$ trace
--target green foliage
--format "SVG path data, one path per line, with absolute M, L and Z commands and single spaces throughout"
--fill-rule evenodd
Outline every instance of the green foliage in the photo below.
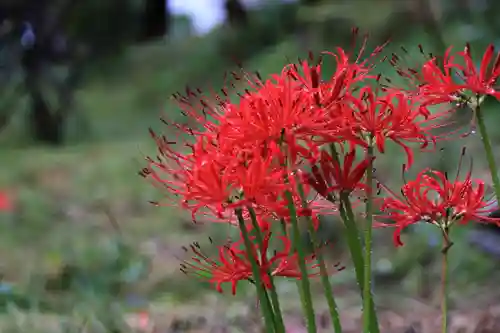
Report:
M 125 242 L 119 237 L 108 237 L 101 239 L 96 239 L 95 246 L 83 248 L 77 253 L 71 253 L 62 261 L 59 273 L 46 281 L 46 289 L 52 292 L 71 292 L 83 297 L 89 294 L 93 294 L 98 295 L 103 298 L 112 298 L 122 296 L 127 286 L 136 283 L 145 277 L 148 267 L 147 259 L 139 255 L 134 248 Z

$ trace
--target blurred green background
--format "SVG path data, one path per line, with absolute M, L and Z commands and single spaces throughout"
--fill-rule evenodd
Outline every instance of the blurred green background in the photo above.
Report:
M 370 33 L 369 48 L 392 39 L 385 53 L 403 55 L 413 66 L 423 61 L 417 45 L 422 44 L 428 53 L 442 53 L 450 44 L 459 48 L 470 41 L 478 61 L 487 43 L 500 44 L 499 0 L 353 0 L 251 1 L 225 0 L 205 2 L 220 9 L 224 19 L 209 31 L 198 32 L 199 20 L 175 12 L 172 0 L 90 0 L 77 2 L 66 0 L 1 0 L 0 7 L 0 190 L 13 200 L 13 209 L 0 213 L 0 324 L 1 332 L 83 332 L 126 332 L 132 329 L 141 330 L 137 313 L 148 312 L 160 332 L 223 332 L 250 332 L 254 303 L 251 289 L 242 288 L 237 297 L 217 294 L 205 284 L 183 275 L 178 269 L 181 246 L 197 241 L 208 245 L 208 237 L 223 241 L 229 231 L 227 226 L 193 225 L 185 211 L 149 205 L 162 195 L 138 175 L 144 156 L 155 152 L 147 127 L 162 130 L 160 116 L 183 122 L 183 117 L 169 96 L 187 86 L 204 89 L 218 89 L 224 85 L 224 73 L 235 69 L 240 61 L 248 71 L 257 70 L 264 75 L 280 70 L 287 61 L 339 46 L 351 49 L 353 26 Z M 389 229 L 376 232 L 376 291 L 381 310 L 399 316 L 406 324 L 432 313 L 438 296 L 438 252 L 432 231 L 423 226 L 404 236 L 407 246 L 394 252 Z M 498 255 L 470 245 L 471 228 L 456 233 L 451 258 L 453 275 L 452 306 L 467 313 L 497 301 Z M 474 159 L 474 175 L 490 181 L 478 134 L 440 144 L 435 153 L 418 153 L 412 173 L 428 166 L 455 173 L 463 145 Z M 358 303 L 349 260 L 338 232 L 338 221 L 325 219 L 323 235 L 336 241 L 332 260 L 341 259 L 348 269 L 334 278 L 336 293 L 348 319 L 356 316 Z M 406 159 L 398 147 L 392 148 L 377 160 L 377 178 L 395 189 L 402 184 L 401 165 Z M 487 100 L 486 114 L 495 146 L 500 141 L 498 104 Z M 280 284 L 289 303 L 287 310 L 293 319 L 298 304 L 293 283 Z M 454 120 L 465 125 L 472 119 L 469 110 L 458 110 Z M 383 62 L 376 69 L 398 82 L 392 67 Z M 318 287 L 318 304 L 324 302 Z

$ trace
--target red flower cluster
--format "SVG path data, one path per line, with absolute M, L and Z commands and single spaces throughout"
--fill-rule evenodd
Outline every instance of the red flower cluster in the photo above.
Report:
M 222 285 L 230 282 L 232 294 L 236 294 L 236 289 L 239 282 L 244 281 L 249 281 L 254 282 L 251 261 L 252 255 L 259 268 L 259 274 L 263 284 L 267 288 L 271 288 L 271 277 L 282 277 L 300 279 L 301 275 L 298 264 L 298 257 L 297 253 L 292 251 L 292 244 L 288 237 L 274 235 L 267 227 L 263 228 L 262 242 L 258 242 L 255 236 L 250 237 L 252 244 L 252 253 L 245 248 L 244 241 L 242 237 L 237 241 L 222 246 L 218 246 L 218 259 L 212 259 L 203 253 L 199 244 L 195 243 L 190 246 L 190 250 L 194 254 L 192 258 L 181 265 L 181 269 L 184 273 L 194 275 L 206 280 L 215 285 L 216 291 L 223 292 Z M 315 255 L 311 254 L 305 259 L 310 272 L 310 276 L 317 276 L 319 273 L 319 268 L 315 261 Z M 270 253 L 270 241 L 275 240 L 280 241 L 282 245 L 280 249 Z M 345 269 L 336 264 L 334 268 L 336 272 Z
M 391 224 L 380 223 L 379 225 L 395 227 L 394 240 L 397 247 L 403 245 L 400 236 L 403 229 L 412 224 L 420 222 L 432 223 L 444 231 L 456 224 L 465 224 L 471 221 L 500 224 L 500 219 L 488 217 L 488 214 L 497 209 L 494 202 L 485 199 L 485 186 L 483 181 L 471 179 L 470 171 L 462 181 L 457 179 L 450 181 L 445 174 L 438 171 L 424 170 L 417 175 L 415 180 L 407 182 L 401 189 L 401 197 L 391 192 L 392 195 L 382 200 L 381 209 L 382 213 L 379 218 L 393 220 Z
M 187 89 L 187 96 L 176 95 L 185 115 L 197 125 L 196 129 L 174 124 L 175 129 L 192 137 L 192 141 L 181 146 L 151 131 L 158 148 L 157 159 L 148 158 L 148 166 L 140 173 L 167 190 L 175 204 L 191 211 L 194 220 L 201 214 L 211 221 L 235 223 L 235 210 L 254 210 L 261 220 L 280 219 L 286 221 L 290 220 L 287 195 L 291 193 L 299 215 L 316 218 L 316 214 L 336 211 L 334 204 L 339 194 L 368 189 L 364 181 L 366 170 L 373 166 L 373 156 L 364 157 L 356 164 L 356 151 L 371 148 L 383 154 L 389 141 L 395 143 L 404 149 L 410 167 L 413 162 L 412 144 L 417 142 L 422 150 L 438 140 L 432 130 L 442 126 L 440 122 L 452 109 L 441 112 L 430 112 L 427 107 L 439 103 L 460 101 L 464 90 L 498 97 L 493 85 L 500 74 L 499 61 L 495 61 L 492 69 L 487 69 L 494 52 L 492 46 L 485 52 L 481 69 L 477 72 L 472 63 L 469 48 L 457 55 L 466 62 L 461 66 L 449 50 L 444 58 L 443 69 L 434 58 L 425 63 L 420 72 L 408 71 L 402 73 L 418 82 L 412 90 L 378 89 L 378 76 L 374 74 L 371 59 L 382 51 L 380 46 L 363 62 L 340 48 L 334 53 L 324 53 L 336 62 L 336 71 L 327 77 L 322 69 L 323 59 L 316 61 L 312 58 L 285 66 L 281 72 L 263 81 L 259 75 L 245 74 L 234 77 L 247 87 L 237 102 L 231 102 L 226 90 L 208 97 Z M 483 185 L 473 186 L 470 176 L 463 182 L 450 182 L 442 174 L 422 172 L 415 182 L 408 183 L 402 190 L 406 199 L 386 198 L 382 206 L 387 216 L 397 222 L 396 241 L 400 244 L 399 233 L 403 228 L 422 219 L 441 226 L 476 219 L 490 221 L 479 214 L 488 210 L 483 199 Z M 234 291 L 237 281 L 251 279 L 247 254 L 239 241 L 220 248 L 219 260 L 215 261 L 204 256 L 196 246 L 191 247 L 195 254 L 194 264 L 185 264 L 185 268 L 208 272 L 213 283 L 232 282 Z M 260 252 L 259 262 L 265 271 L 272 271 L 271 275 L 298 276 L 292 266 L 283 266 L 295 262 L 295 255 L 285 250 L 268 259 L 266 254 L 271 233 L 266 231 L 264 244 L 256 244 L 255 252 Z M 327 207 L 317 200 L 319 196 L 333 202 Z M 303 198 L 297 187 L 299 181 L 308 197 Z M 291 243 L 286 237 L 281 239 L 287 249 Z M 438 199 L 429 198 L 430 193 L 436 193 Z M 459 82 L 453 77 L 454 73 L 460 78 Z M 266 284 L 266 274 L 262 273 Z
M 333 56 L 337 61 L 337 70 L 328 80 L 322 81 L 321 62 L 312 64 L 306 61 L 301 61 L 301 66 L 287 65 L 282 72 L 265 81 L 246 74 L 248 88 L 237 104 L 216 96 L 217 107 L 203 99 L 197 104 L 205 107 L 196 114 L 194 106 L 185 112 L 196 119 L 205 130 L 200 132 L 182 129 L 194 135 L 194 143 L 186 144 L 188 151 L 180 152 L 173 148 L 173 143 L 153 133 L 159 149 L 158 160 L 149 159 L 149 166 L 142 172 L 157 183 L 165 187 L 181 201 L 183 207 L 191 210 L 194 216 L 202 209 L 220 219 L 228 218 L 236 207 L 251 206 L 256 210 L 274 213 L 286 209 L 283 199 L 285 191 L 296 192 L 294 183 L 298 169 L 306 165 L 314 165 L 318 160 L 325 167 L 328 153 L 322 148 L 332 144 L 341 145 L 347 143 L 352 149 L 374 145 L 383 154 L 387 139 L 402 146 L 408 156 L 408 166 L 412 165 L 412 153 L 407 143 L 418 142 L 424 147 L 436 140 L 431 131 L 440 115 L 432 115 L 422 112 L 414 102 L 402 93 L 383 94 L 367 86 L 360 90 L 357 84 L 377 77 L 370 74 L 371 67 L 365 62 L 351 62 L 343 50 L 339 49 Z M 330 158 L 330 164 L 336 175 L 335 184 L 330 183 L 331 190 L 353 190 L 353 180 L 359 181 L 362 176 L 358 168 L 352 176 Z M 353 161 L 353 154 L 347 154 L 345 163 L 347 168 Z M 207 115 L 202 118 L 199 113 Z
M 461 104 L 468 103 L 477 103 L 479 98 L 488 95 L 494 96 L 495 98 L 500 99 L 500 94 L 499 89 L 495 86 L 500 74 L 500 54 L 495 52 L 494 46 L 490 43 L 483 55 L 479 68 L 477 69 L 471 55 L 471 49 L 468 44 L 462 52 L 452 53 L 452 48 L 450 47 L 442 58 L 433 57 L 424 63 L 419 71 L 413 70 L 412 69 L 399 71 L 400 74 L 412 81 L 411 87 L 407 92 L 415 99 L 420 101 L 423 107 L 431 106 L 446 103 Z M 402 91 L 401 87 L 395 90 Z

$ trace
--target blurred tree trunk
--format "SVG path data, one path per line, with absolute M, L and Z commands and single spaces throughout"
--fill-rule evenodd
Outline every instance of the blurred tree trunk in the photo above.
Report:
M 30 99 L 30 105 L 31 109 L 29 115 L 30 124 L 32 134 L 35 140 L 52 145 L 59 145 L 63 143 L 64 118 L 62 117 L 62 113 L 53 113 L 45 100 L 42 91 L 42 63 L 43 55 L 38 45 L 32 49 L 25 51 L 23 56 L 22 63 L 25 74 L 25 86 Z
M 48 83 L 44 73 L 53 63 L 69 58 L 68 49 L 58 49 L 54 47 L 54 41 L 61 27 L 61 23 L 67 13 L 73 9 L 75 1 L 62 1 L 56 4 L 40 1 L 34 6 L 25 8 L 25 20 L 31 24 L 35 38 L 33 44 L 24 46 L 21 62 L 24 73 L 24 83 L 30 102 L 29 120 L 33 138 L 37 141 L 52 145 L 60 145 L 64 143 L 64 130 L 69 111 L 76 79 L 83 70 L 83 66 L 74 66 L 68 65 L 70 74 L 60 89 L 58 89 L 57 94 L 59 104 L 57 108 L 53 107 L 47 102 L 44 90 Z M 24 26 L 25 31 L 30 29 Z
M 145 5 L 143 17 L 142 22 L 143 30 L 141 38 L 142 41 L 147 41 L 149 40 L 163 37 L 169 33 L 171 15 L 168 4 L 168 0 L 145 0 Z
M 242 3 L 238 0 L 226 0 L 225 5 L 226 19 L 228 24 L 233 27 L 237 28 L 246 26 L 248 22 L 248 14 L 246 9 Z
M 31 27 L 29 28 L 23 24 L 24 34 L 31 28 L 35 38 L 33 45 L 25 45 L 21 63 L 25 76 L 24 84 L 30 100 L 30 110 L 29 117 L 33 138 L 38 141 L 53 145 L 59 145 L 63 143 L 64 119 L 61 114 L 52 112 L 44 97 L 42 89 L 43 83 L 43 67 L 50 57 L 51 45 L 51 38 L 56 28 L 58 21 L 63 14 L 59 12 L 60 16 L 48 15 L 51 9 L 46 1 L 40 1 L 35 4 L 28 5 L 25 9 L 24 14 L 24 19 L 28 22 Z

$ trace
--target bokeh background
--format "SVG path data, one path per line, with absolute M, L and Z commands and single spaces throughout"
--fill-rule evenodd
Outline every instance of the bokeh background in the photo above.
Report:
M 469 41 L 478 60 L 488 43 L 500 44 L 499 0 L 303 0 L 297 1 L 245 0 L 0 0 L 0 278 L 0 331 L 7 332 L 127 332 L 131 330 L 155 332 L 253 332 L 256 310 L 251 288 L 242 287 L 236 296 L 218 294 L 207 285 L 180 273 L 181 247 L 195 241 L 209 246 L 208 237 L 222 242 L 231 232 L 227 226 L 193 225 L 189 215 L 175 208 L 155 207 L 148 202 L 161 199 L 161 194 L 136 173 L 144 166 L 143 157 L 156 151 L 147 129 L 168 130 L 159 120 L 160 116 L 176 121 L 185 121 L 170 95 L 187 87 L 216 90 L 224 85 L 224 73 L 236 69 L 239 62 L 249 71 L 258 70 L 263 76 L 281 69 L 287 61 L 339 46 L 351 49 L 353 26 L 370 34 L 369 48 L 392 38 L 385 54 L 396 53 L 415 66 L 424 59 L 417 45 L 423 45 L 426 53 L 440 54 L 451 44 L 460 50 Z M 405 235 L 406 246 L 395 252 L 389 229 L 376 232 L 375 265 L 375 290 L 384 325 L 394 327 L 396 332 L 435 332 L 429 328 L 438 316 L 439 284 L 439 244 L 433 231 L 423 224 Z M 463 332 L 500 332 L 494 321 L 500 304 L 499 275 L 500 242 L 498 230 L 467 227 L 456 233 L 451 258 L 453 323 L 467 328 Z M 324 219 L 322 235 L 336 243 L 330 260 L 341 260 L 348 269 L 332 279 L 347 332 L 360 332 L 357 322 L 360 309 L 348 256 L 335 218 Z M 411 174 L 426 166 L 455 173 L 463 146 L 467 147 L 465 170 L 473 159 L 474 175 L 489 181 L 479 136 L 472 131 L 470 136 L 441 143 L 435 152 L 418 154 Z M 377 177 L 387 185 L 396 188 L 402 184 L 401 165 L 406 158 L 397 147 L 377 160 Z M 285 296 L 290 332 L 303 332 L 303 326 L 297 318 L 298 302 L 294 283 L 282 283 L 280 289 Z M 500 104 L 487 100 L 485 112 L 494 144 L 500 141 Z M 468 125 L 472 116 L 469 110 L 457 110 L 454 121 L 460 125 Z M 376 69 L 396 82 L 398 78 L 389 63 L 381 63 Z M 323 301 L 320 287 L 316 287 L 319 310 Z

